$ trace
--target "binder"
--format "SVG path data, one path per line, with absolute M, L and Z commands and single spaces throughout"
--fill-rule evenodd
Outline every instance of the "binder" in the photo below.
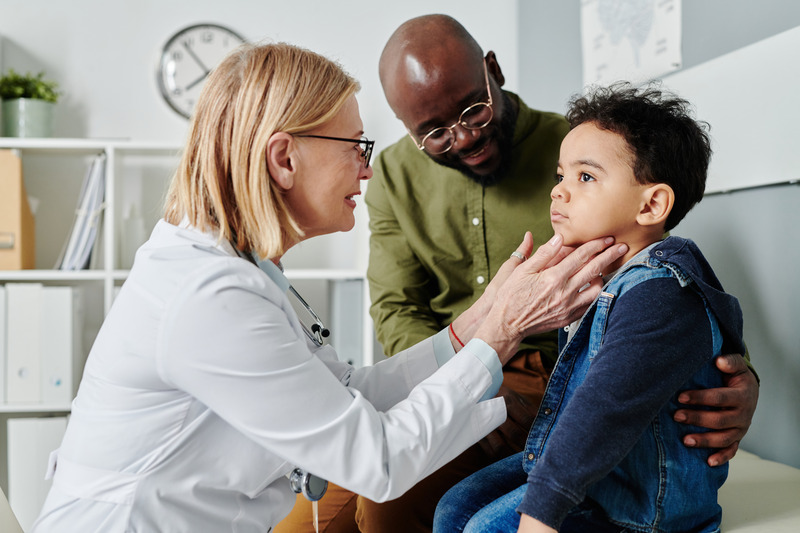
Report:
M 82 185 L 74 221 L 68 238 L 55 266 L 56 269 L 65 270 L 81 270 L 89 267 L 90 256 L 99 232 L 100 222 L 104 208 L 106 154 L 100 154 L 94 158 L 90 165 Z
M 22 175 L 22 166 L 20 158 L 10 150 L 0 150 L 0 270 L 10 270 L 31 269 L 35 268 L 35 227 L 34 218 L 29 203 Z
M 43 286 L 37 283 L 8 283 L 6 287 L 7 315 L 6 319 L 7 351 L 6 381 L 6 403 L 12 404 L 41 402 L 41 362 L 40 353 L 42 296 Z
M 23 530 L 29 531 L 41 510 L 52 482 L 45 479 L 49 456 L 52 451 L 59 448 L 66 429 L 67 421 L 66 417 L 52 417 L 48 418 L 12 418 L 7 421 L 8 447 L 8 500 Z
M 67 405 L 71 403 L 75 389 L 74 385 L 79 371 L 75 367 L 80 332 L 78 327 L 78 291 L 70 287 L 45 287 L 42 293 L 41 326 L 40 334 L 41 386 L 41 401 L 46 404 L 56 404 Z

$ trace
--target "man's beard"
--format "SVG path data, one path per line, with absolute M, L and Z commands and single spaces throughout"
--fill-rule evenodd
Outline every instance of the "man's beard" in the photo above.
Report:
M 479 175 L 458 160 L 431 158 L 439 164 L 458 171 L 468 178 L 485 187 L 497 184 L 505 177 L 511 165 L 513 138 L 517 118 L 510 98 L 504 91 L 502 94 L 504 113 L 497 127 L 496 140 L 500 157 L 499 165 L 492 173 L 485 175 Z

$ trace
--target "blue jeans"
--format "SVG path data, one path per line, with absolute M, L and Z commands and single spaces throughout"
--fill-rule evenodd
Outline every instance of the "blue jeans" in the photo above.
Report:
M 478 533 L 503 532 L 516 533 L 521 518 L 515 510 L 525 492 L 527 476 L 522 467 L 522 453 L 518 453 L 495 463 L 466 478 L 448 491 L 440 500 L 434 516 L 433 533 Z
M 527 476 L 522 467 L 523 451 L 488 466 L 463 480 L 453 487 L 441 498 L 435 512 L 433 527 L 433 533 L 517 533 L 521 516 L 515 511 L 527 489 Z M 613 533 L 633 531 L 610 523 L 601 516 L 603 512 L 584 503 L 573 510 L 561 525 L 560 533 Z

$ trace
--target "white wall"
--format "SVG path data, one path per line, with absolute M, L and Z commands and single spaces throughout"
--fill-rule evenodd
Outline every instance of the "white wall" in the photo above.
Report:
M 160 49 L 174 32 L 193 23 L 216 22 L 230 27 L 251 41 L 285 41 L 312 49 L 340 62 L 362 85 L 359 102 L 367 136 L 377 140 L 377 151 L 405 134 L 384 100 L 377 74 L 378 57 L 387 39 L 401 22 L 417 15 L 438 12 L 453 15 L 485 46 L 491 46 L 508 65 L 517 65 L 517 2 L 513 0 L 494 0 L 490 8 L 476 0 L 406 0 L 395 2 L 341 0 L 336 2 L 320 0 L 227 0 L 1 0 L 0 5 L 0 35 L 3 41 L 1 66 L 23 72 L 44 70 L 48 77 L 58 81 L 65 93 L 55 118 L 55 135 L 62 137 L 114 137 L 183 143 L 187 121 L 171 110 L 161 98 L 155 76 Z M 330 236 L 297 246 L 287 257 L 287 266 L 355 268 L 366 267 L 366 210 L 360 205 L 356 230 L 346 235 Z M 517 78 L 513 68 L 506 74 L 508 87 L 516 88 Z

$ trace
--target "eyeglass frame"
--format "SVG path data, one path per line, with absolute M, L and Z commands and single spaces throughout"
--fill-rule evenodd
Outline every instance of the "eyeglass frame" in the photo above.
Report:
M 360 155 L 365 161 L 365 168 L 369 168 L 369 165 L 375 142 L 374 140 L 370 140 L 364 137 L 360 139 L 352 139 L 310 134 L 295 134 L 292 136 L 299 137 L 322 139 L 352 143 L 361 145 L 361 143 L 365 145 Z
M 438 155 L 449 152 L 455 144 L 456 138 L 453 131 L 457 125 L 461 125 L 462 127 L 473 131 L 485 128 L 494 118 L 493 102 L 488 75 L 488 69 L 486 65 L 486 61 L 484 58 L 483 62 L 485 79 L 488 96 L 488 102 L 477 102 L 469 106 L 461 112 L 457 121 L 448 127 L 441 126 L 433 129 L 423 136 L 418 143 L 413 134 L 406 127 L 408 133 L 420 151 L 424 150 L 434 155 Z M 448 130 L 453 140 L 448 148 L 440 152 L 432 152 L 425 148 L 425 141 L 438 130 Z M 488 106 L 491 115 L 487 122 L 478 127 L 470 127 L 463 123 L 462 118 L 469 111 L 479 105 Z

